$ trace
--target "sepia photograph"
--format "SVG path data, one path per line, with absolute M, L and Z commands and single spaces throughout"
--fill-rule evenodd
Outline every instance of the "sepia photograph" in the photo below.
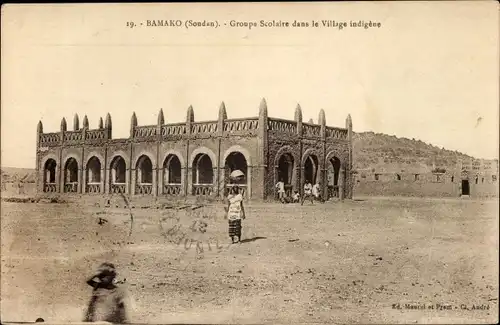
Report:
M 2 324 L 83 324 L 92 322 L 126 324 L 498 324 L 499 272 L 499 4 L 495 1 L 376 1 L 356 2 L 6 4 L 1 7 L 1 245 L 0 320 Z

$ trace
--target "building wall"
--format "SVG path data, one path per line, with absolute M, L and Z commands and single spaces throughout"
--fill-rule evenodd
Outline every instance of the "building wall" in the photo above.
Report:
M 415 181 L 415 174 L 406 174 L 400 173 L 400 180 L 397 179 L 397 173 L 365 173 L 363 178 L 361 174 L 356 174 L 354 189 L 355 194 L 359 196 L 404 196 L 427 197 L 460 197 L 462 194 L 462 179 L 469 180 L 470 196 L 479 198 L 498 197 L 499 187 L 497 174 L 495 179 L 493 174 L 480 176 L 476 185 L 474 177 L 462 177 L 459 172 L 455 173 L 436 174 L 434 173 L 418 174 L 418 179 Z M 375 175 L 378 175 L 378 180 L 375 179 Z M 484 182 L 481 180 L 484 176 Z
M 305 181 L 305 161 L 310 156 L 316 157 L 318 163 L 317 180 L 322 188 L 322 197 L 328 197 L 328 188 L 326 168 L 331 158 L 336 157 L 340 159 L 342 165 L 341 174 L 339 178 L 341 198 L 352 198 L 352 192 L 350 179 L 352 162 L 349 155 L 352 142 L 348 140 L 352 124 L 345 129 L 326 127 L 324 113 L 320 112 L 318 124 L 302 123 L 300 112 L 296 112 L 296 121 L 285 121 L 277 119 L 270 120 L 267 137 L 269 141 L 267 158 L 268 172 L 265 184 L 266 191 L 272 196 L 276 194 L 275 185 L 278 181 L 278 163 L 281 156 L 288 153 L 293 157 L 294 167 L 292 181 L 293 190 L 297 190 L 302 194 Z
M 220 108 L 218 120 L 213 121 L 195 122 L 192 107 L 188 109 L 186 123 L 164 124 L 163 111 L 159 113 L 157 125 L 139 126 L 135 114 L 131 117 L 130 137 L 123 139 L 111 139 L 112 130 L 111 119 L 108 113 L 105 126 L 100 122 L 100 128 L 90 130 L 85 116 L 83 129 L 79 127 L 78 116 L 74 118 L 73 131 L 67 131 L 65 118 L 61 122 L 61 131 L 53 133 L 43 133 L 43 128 L 40 122 L 37 131 L 37 192 L 67 193 L 69 187 L 77 193 L 92 195 L 110 194 L 116 190 L 116 183 L 111 188 L 111 164 L 118 155 L 124 159 L 126 168 L 125 185 L 118 184 L 126 194 L 161 196 L 164 191 L 163 176 L 165 159 L 170 154 L 175 154 L 181 162 L 182 183 L 179 195 L 193 195 L 194 185 L 192 179 L 194 158 L 199 153 L 207 154 L 211 158 L 214 176 L 212 196 L 222 196 L 228 181 L 225 177 L 225 159 L 232 152 L 239 152 L 244 156 L 247 164 L 247 197 L 254 199 L 265 199 L 274 195 L 274 186 L 276 182 L 275 162 L 280 154 L 289 151 L 293 155 L 296 166 L 296 188 L 303 188 L 303 167 L 305 158 L 310 154 L 318 156 L 321 179 L 325 178 L 324 166 L 327 156 L 338 155 L 345 162 L 344 175 L 350 174 L 349 138 L 352 133 L 352 123 L 349 129 L 332 128 L 325 125 L 324 112 L 320 113 L 320 125 L 304 124 L 302 133 L 301 112 L 295 121 L 267 118 L 267 105 L 262 101 L 258 117 L 242 119 L 227 119 L 224 105 Z M 137 178 L 138 161 L 143 156 L 148 156 L 152 165 L 152 185 L 140 184 Z M 88 161 L 95 156 L 101 164 L 101 177 L 100 184 L 87 184 Z M 74 158 L 78 165 L 78 184 L 65 184 L 64 167 L 69 158 Z M 55 184 L 44 184 L 45 162 L 51 158 L 57 163 Z M 352 183 L 346 176 L 343 183 L 345 198 L 353 191 L 345 187 Z
M 224 184 L 222 170 L 225 164 L 224 159 L 227 154 L 236 151 L 244 153 L 250 170 L 254 169 L 255 157 L 259 156 L 256 135 L 248 134 L 247 135 L 214 137 L 206 136 L 195 136 L 172 140 L 164 139 L 123 139 L 105 140 L 99 145 L 88 145 L 84 143 L 68 146 L 48 148 L 38 153 L 39 158 L 38 167 L 38 190 L 43 193 L 43 178 L 45 161 L 51 158 L 57 161 L 57 192 L 63 192 L 64 184 L 64 177 L 62 171 L 68 158 L 75 158 L 78 163 L 78 193 L 85 193 L 86 170 L 89 159 L 94 156 L 98 158 L 101 163 L 102 174 L 101 182 L 105 192 L 109 193 L 111 163 L 116 156 L 120 156 L 126 161 L 126 173 L 127 193 L 138 194 L 135 185 L 137 181 L 137 163 L 140 157 L 144 155 L 150 159 L 153 167 L 153 195 L 162 193 L 160 178 L 165 159 L 170 154 L 178 155 L 183 171 L 183 194 L 189 193 L 192 181 L 192 163 L 194 156 L 198 153 L 206 153 L 211 159 L 214 170 L 214 186 L 216 190 L 221 189 Z M 252 177 L 249 183 L 256 183 Z
M 455 197 L 459 196 L 458 184 L 450 183 L 437 183 L 417 182 L 392 180 L 386 181 L 382 181 L 368 180 L 370 181 L 358 182 L 356 181 L 354 189 L 355 194 L 359 196 L 407 196 L 424 197 L 428 196 L 435 197 Z

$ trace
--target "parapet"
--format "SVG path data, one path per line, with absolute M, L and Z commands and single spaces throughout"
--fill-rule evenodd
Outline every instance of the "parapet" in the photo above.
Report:
M 183 138 L 198 137 L 250 136 L 264 136 L 270 132 L 275 135 L 280 134 L 286 136 L 290 135 L 328 141 L 333 140 L 351 141 L 349 132 L 352 132 L 352 121 L 349 114 L 346 120 L 346 128 L 330 127 L 326 125 L 325 111 L 321 109 L 319 113 L 318 124 L 314 124 L 311 119 L 308 123 L 302 122 L 302 110 L 299 104 L 295 107 L 294 120 L 268 117 L 268 109 L 266 100 L 262 99 L 259 106 L 259 115 L 254 117 L 231 119 L 227 119 L 226 105 L 222 101 L 219 108 L 217 120 L 196 122 L 194 118 L 194 110 L 192 106 L 187 107 L 186 122 L 165 124 L 163 109 L 159 111 L 156 125 L 139 126 L 136 114 L 133 112 L 130 124 L 130 136 L 126 139 L 119 139 L 128 141 L 141 140 L 151 141 L 166 140 L 178 140 Z M 39 147 L 58 146 L 63 143 L 67 144 L 90 143 L 112 140 L 112 126 L 111 115 L 107 113 L 104 126 L 101 117 L 97 129 L 90 129 L 87 116 L 84 117 L 82 130 L 79 126 L 78 114 L 75 114 L 73 122 L 74 130 L 68 132 L 65 117 L 61 121 L 60 132 L 43 133 L 43 127 L 40 121 L 37 126 Z

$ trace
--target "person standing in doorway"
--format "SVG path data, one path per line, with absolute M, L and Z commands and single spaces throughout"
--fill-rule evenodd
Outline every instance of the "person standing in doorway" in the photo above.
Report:
M 278 192 L 278 197 L 280 201 L 280 202 L 285 203 L 285 185 L 281 178 L 275 186 Z
M 239 191 L 239 186 L 232 186 L 230 192 L 228 196 L 227 216 L 229 229 L 229 235 L 233 243 L 241 243 L 241 234 L 242 226 L 241 221 L 246 218 L 243 203 L 243 198 Z M 237 241 L 234 239 L 237 238 Z
M 306 180 L 305 184 L 304 185 L 304 194 L 302 198 L 301 204 L 302 206 L 304 202 L 307 198 L 308 199 L 311 201 L 311 204 L 314 204 L 314 198 L 312 194 L 312 185 L 309 180 Z

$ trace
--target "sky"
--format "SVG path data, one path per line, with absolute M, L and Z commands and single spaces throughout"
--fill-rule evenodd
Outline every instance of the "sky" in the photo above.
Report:
M 59 132 L 61 119 L 65 117 L 70 131 L 75 112 L 79 115 L 81 124 L 84 115 L 88 116 L 91 128 L 96 128 L 99 118 L 111 113 L 114 139 L 128 137 L 132 113 L 136 112 L 139 125 L 156 124 L 158 111 L 164 109 L 166 123 L 185 121 L 188 106 L 193 105 L 196 121 L 217 119 L 219 104 L 224 101 L 229 119 L 257 116 L 260 100 L 266 98 L 269 116 L 293 119 L 296 105 L 301 104 L 304 119 L 317 121 L 320 108 L 325 110 L 327 125 L 345 127 L 346 115 L 351 114 L 355 132 L 371 131 L 415 139 L 481 158 L 498 158 L 499 62 L 498 3 L 475 2 L 396 2 L 255 4 L 85 5 L 8 5 L 2 7 L 1 90 L 1 166 L 35 168 L 37 122 L 42 120 L 44 132 Z M 344 28 L 229 28 L 230 20 L 244 21 L 277 20 L 290 21 L 333 20 L 346 22 L 363 20 L 381 22 L 381 28 Z M 127 20 L 137 23 L 158 19 L 203 20 L 219 22 L 219 28 L 126 27 Z

